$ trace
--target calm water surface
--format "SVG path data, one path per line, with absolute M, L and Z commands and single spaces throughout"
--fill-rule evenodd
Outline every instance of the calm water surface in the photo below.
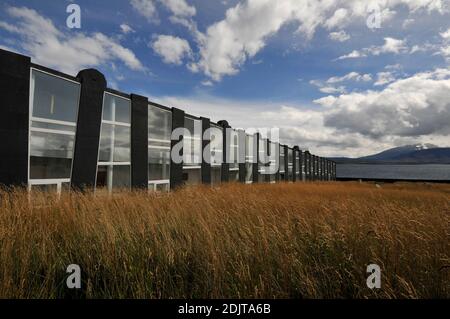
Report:
M 337 164 L 337 178 L 357 178 L 390 179 L 435 180 L 450 180 L 450 165 L 436 164 L 404 165 L 360 164 Z

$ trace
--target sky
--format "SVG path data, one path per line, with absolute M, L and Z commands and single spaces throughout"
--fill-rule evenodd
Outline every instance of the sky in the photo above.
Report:
M 356 157 L 375 153 L 396 146 L 420 143 L 430 143 L 443 147 L 450 147 L 450 0 L 223 0 L 219 1 L 185 0 L 118 0 L 102 1 L 0 0 L 0 48 L 31 56 L 33 62 L 73 75 L 86 68 L 95 68 L 104 73 L 110 87 L 128 93 L 145 95 L 152 101 L 171 107 L 178 107 L 193 115 L 208 117 L 213 121 L 226 120 L 235 128 L 279 127 L 281 141 L 310 151 L 321 156 L 345 156 Z M 67 22 L 69 14 L 66 7 L 72 3 L 80 6 L 80 28 L 70 28 Z

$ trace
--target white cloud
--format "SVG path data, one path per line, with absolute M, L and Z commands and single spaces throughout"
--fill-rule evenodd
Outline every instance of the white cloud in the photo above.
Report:
M 357 50 L 355 50 L 350 53 L 339 57 L 335 60 L 340 60 L 349 59 L 365 57 L 367 56 L 366 54 L 361 52 Z
M 206 86 L 210 87 L 214 85 L 214 84 L 213 82 L 209 80 L 204 80 L 206 81 L 203 81 L 200 83 L 204 86 Z
M 330 78 L 325 82 L 330 83 L 337 83 L 347 81 L 354 81 L 358 82 L 362 81 L 364 82 L 368 82 L 372 80 L 372 76 L 369 74 L 361 74 L 357 72 L 352 72 L 340 77 L 332 77 Z
M 187 40 L 181 38 L 168 35 L 158 35 L 155 40 L 151 45 L 152 49 L 160 56 L 163 58 L 163 62 L 168 64 L 172 64 L 181 65 L 185 57 L 192 57 L 192 52 L 191 48 Z
M 374 91 L 370 90 L 362 93 L 352 93 L 331 98 L 317 99 L 316 103 L 325 107 L 330 110 L 324 114 L 324 125 L 351 133 L 357 133 L 373 139 L 385 139 L 391 137 L 417 137 L 429 135 L 450 135 L 450 120 L 450 69 L 438 69 L 434 71 L 419 73 L 407 78 L 394 81 L 381 91 Z
M 380 72 L 378 73 L 377 74 L 377 81 L 373 84 L 376 86 L 381 86 L 392 82 L 396 80 L 396 79 L 393 73 L 391 72 Z
M 145 17 L 148 21 L 153 22 L 158 22 L 158 18 L 157 11 L 155 4 L 153 0 L 131 0 L 130 2 L 132 6 L 136 11 L 138 13 Z
M 374 55 L 379 55 L 385 53 L 389 53 L 398 54 L 405 51 L 407 48 L 404 40 L 397 39 L 388 37 L 386 37 L 385 39 L 384 37 L 385 44 L 380 47 L 376 47 L 376 46 L 369 48 L 369 52 L 373 54 Z
M 356 72 L 351 72 L 343 76 L 335 76 L 330 78 L 324 82 L 319 80 L 310 80 L 310 84 L 318 87 L 320 92 L 328 94 L 342 94 L 347 92 L 346 86 L 342 85 L 337 86 L 339 83 L 352 81 L 357 82 L 368 82 L 372 80 L 372 76 L 369 74 L 360 74 Z
M 348 9 L 343 8 L 339 8 L 341 9 L 336 10 L 332 16 L 324 23 L 325 27 L 329 29 L 332 29 L 336 27 L 342 27 L 346 25 L 350 18 L 350 14 Z
M 311 38 L 318 27 L 324 27 L 341 24 L 345 24 L 344 12 L 353 19 L 359 19 L 364 23 L 367 17 L 367 9 L 369 5 L 375 4 L 379 6 L 385 17 L 393 14 L 392 8 L 402 5 L 407 7 L 410 11 L 415 12 L 421 9 L 431 11 L 444 12 L 444 0 L 376 0 L 371 1 L 349 0 L 328 0 L 324 1 L 310 0 L 285 0 L 281 1 L 265 0 L 245 0 L 227 10 L 224 19 L 209 26 L 204 34 L 198 35 L 200 51 L 200 59 L 191 66 L 191 70 L 197 72 L 201 71 L 215 81 L 220 81 L 223 76 L 237 75 L 241 66 L 248 60 L 256 56 L 258 52 L 264 48 L 268 39 L 275 34 L 287 23 L 296 23 L 298 27 L 297 32 L 301 34 L 306 38 Z M 400 52 L 402 43 L 393 41 L 397 39 L 387 38 L 385 45 L 379 49 L 379 53 L 375 50 L 372 54 L 380 54 L 384 52 Z M 351 54 L 341 57 L 341 59 L 365 56 L 365 53 L 356 51 Z
M 329 38 L 334 41 L 344 42 L 350 39 L 350 35 L 349 35 L 344 31 L 343 30 L 336 32 L 332 32 L 329 34 Z
M 173 14 L 174 15 L 178 17 L 192 17 L 196 15 L 196 9 L 194 6 L 190 6 L 185 0 L 161 0 L 161 1 Z
M 131 27 L 128 25 L 124 23 L 120 25 L 120 30 L 121 28 L 122 33 L 126 34 L 135 32 L 132 27 Z
M 378 55 L 390 53 L 395 54 L 405 53 L 408 52 L 408 48 L 405 42 L 405 40 L 397 39 L 389 37 L 384 37 L 384 44 L 380 46 L 372 46 L 367 48 L 363 48 L 361 51 L 355 50 L 348 54 L 339 57 L 335 60 L 341 60 L 345 59 L 366 57 L 369 55 L 378 56 Z
M 450 40 L 450 27 L 447 31 L 440 33 L 441 37 L 446 40 Z
M 133 70 L 145 70 L 144 66 L 140 62 L 132 51 L 124 47 L 115 40 L 101 33 L 94 33 L 90 35 L 79 32 L 71 32 L 70 35 L 62 32 L 55 27 L 52 21 L 42 16 L 35 11 L 24 7 L 9 7 L 6 11 L 11 16 L 17 20 L 17 25 L 12 25 L 2 22 L 0 27 L 21 37 L 20 47 L 33 58 L 34 62 L 55 68 L 66 73 L 75 74 L 82 69 L 89 67 L 93 67 L 114 61 L 121 61 L 128 67 Z
M 410 19 L 405 19 L 402 25 L 402 28 L 405 29 L 407 28 L 415 22 L 415 19 L 409 18 Z

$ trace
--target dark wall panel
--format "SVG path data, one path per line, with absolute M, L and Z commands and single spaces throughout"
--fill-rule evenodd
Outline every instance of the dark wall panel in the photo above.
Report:
M 28 147 L 29 125 L 29 105 L 30 83 L 30 58 L 25 56 L 6 51 L 0 49 L 0 88 L 1 92 L 0 107 L 0 156 L 1 160 L 0 171 L 0 184 L 7 186 L 25 186 L 28 182 Z
M 148 188 L 148 98 L 133 94 L 131 96 L 131 179 L 132 187 L 146 189 Z
M 228 158 L 230 151 L 227 147 L 227 145 L 230 146 L 229 142 L 231 138 L 231 130 L 228 129 L 232 127 L 230 127 L 227 121 L 223 120 L 218 122 L 218 124 L 222 127 L 223 131 L 223 161 L 221 171 L 221 178 L 222 182 L 229 182 L 229 170 L 230 164 L 229 166 Z
M 203 153 L 205 149 L 210 143 L 210 139 L 211 137 L 209 131 L 206 134 L 207 131 L 210 127 L 210 119 L 208 118 L 203 118 L 202 116 L 201 120 L 202 124 L 202 154 L 201 173 L 202 183 L 205 184 L 210 185 L 211 183 L 211 152 L 206 153 L 207 159 L 204 154 L 205 153 Z
M 72 175 L 72 188 L 79 190 L 83 190 L 95 187 L 95 183 L 97 167 L 98 153 L 101 124 L 103 97 L 106 86 L 106 80 L 102 73 L 94 69 L 86 69 L 78 73 L 77 77 L 81 84 L 81 90 L 75 147 Z
M 285 181 L 289 181 L 289 149 L 287 145 L 283 145 L 284 149 L 285 158 L 284 156 L 285 168 Z
M 260 161 L 259 154 L 259 145 L 260 133 L 256 133 L 254 136 L 254 143 L 255 143 L 253 148 L 255 151 L 254 158 L 254 162 L 252 166 L 253 171 L 252 175 L 253 179 L 253 183 L 258 183 L 259 181 L 259 159 Z
M 246 173 L 245 155 L 246 153 L 245 145 L 246 141 L 246 134 L 244 130 L 240 130 L 238 131 L 239 147 L 239 157 L 238 155 L 239 161 L 239 182 L 244 183 L 245 183 Z

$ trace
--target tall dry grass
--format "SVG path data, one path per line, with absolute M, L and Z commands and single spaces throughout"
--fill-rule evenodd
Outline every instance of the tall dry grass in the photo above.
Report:
M 378 188 L 371 184 L 341 183 L 299 184 L 223 185 L 217 188 L 201 187 L 186 188 L 169 194 L 151 194 L 136 192 L 122 192 L 110 197 L 102 195 L 63 194 L 61 199 L 42 193 L 32 193 L 30 202 L 26 192 L 0 192 L 0 298 L 56 298 L 71 297 L 104 298 L 418 298 L 450 298 L 450 185 L 388 185 Z M 82 289 L 75 292 L 66 288 L 66 266 L 74 263 L 80 265 L 82 272 Z M 371 290 L 366 287 L 366 265 L 376 263 L 382 267 L 382 289 Z

